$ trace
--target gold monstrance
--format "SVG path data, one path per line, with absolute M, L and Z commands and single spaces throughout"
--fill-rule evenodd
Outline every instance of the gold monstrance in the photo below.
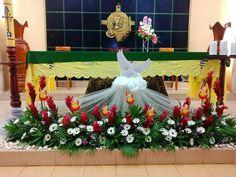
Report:
M 106 32 L 107 37 L 112 38 L 114 38 L 115 37 L 118 42 L 119 42 L 123 41 L 128 35 L 130 31 L 131 33 L 131 26 L 135 24 L 135 22 L 131 20 L 131 17 L 128 17 L 125 13 L 121 11 L 121 8 L 120 3 L 117 3 L 116 7 L 116 11 L 110 14 L 107 20 L 103 20 L 101 21 L 102 25 L 107 25 L 107 29 L 108 29 Z

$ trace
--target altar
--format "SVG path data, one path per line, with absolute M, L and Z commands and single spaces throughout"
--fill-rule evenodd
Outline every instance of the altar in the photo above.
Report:
M 27 55 L 27 60 L 28 66 L 26 76 L 26 82 L 38 83 L 38 79 L 41 74 L 50 77 L 48 90 L 54 91 L 56 89 L 52 79 L 56 76 L 61 77 L 91 78 L 89 77 L 98 78 L 115 78 L 119 74 L 120 70 L 119 64 L 117 63 L 116 54 L 115 52 L 85 52 L 77 51 L 67 52 L 45 51 L 29 51 Z M 141 74 L 144 77 L 149 76 L 153 77 L 157 75 L 160 76 L 166 75 L 167 76 L 178 75 L 190 76 L 189 79 L 193 80 L 195 76 L 200 76 L 197 78 L 205 78 L 209 71 L 213 71 L 215 76 L 218 77 L 220 69 L 220 60 L 210 59 L 205 63 L 203 67 L 200 66 L 200 61 L 208 58 L 208 54 L 204 52 L 150 52 L 146 53 L 140 52 L 126 52 L 125 55 L 130 61 L 141 62 L 150 58 L 152 62 L 151 66 Z M 197 96 L 195 90 L 199 84 L 193 81 L 189 86 L 189 96 L 196 98 Z

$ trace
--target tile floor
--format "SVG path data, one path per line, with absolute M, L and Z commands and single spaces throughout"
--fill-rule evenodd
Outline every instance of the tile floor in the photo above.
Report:
M 209 164 L 205 165 L 145 165 L 135 165 L 125 166 L 121 165 L 115 166 L 44 166 L 36 167 L 38 166 L 20 167 L 0 167 L 0 177 L 101 177 L 161 177 L 235 177 L 236 173 L 236 165 L 220 165 Z

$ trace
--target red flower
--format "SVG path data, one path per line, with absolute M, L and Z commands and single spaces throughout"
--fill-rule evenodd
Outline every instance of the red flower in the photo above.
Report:
M 204 108 L 201 107 L 197 108 L 193 114 L 192 119 L 197 120 L 201 119 L 201 118 L 203 114 L 203 109 Z
M 217 97 L 218 102 L 220 99 L 221 101 L 221 83 L 219 79 L 215 81 L 214 86 L 214 91 Z
M 82 112 L 81 115 L 80 119 L 81 117 L 81 124 L 84 125 L 85 125 L 88 120 L 88 116 L 86 112 Z
M 34 86 L 30 83 L 27 83 L 27 86 L 29 90 L 29 94 L 31 101 L 32 104 L 36 103 L 35 102 L 36 94 Z
M 45 110 L 44 109 L 41 113 L 41 114 L 43 118 L 43 119 L 47 125 L 50 125 L 51 121 L 51 118 L 49 116 L 47 111 Z
M 206 79 L 206 83 L 208 84 L 208 86 L 210 90 L 212 85 L 213 71 L 210 71 L 210 73 L 209 71 Z
M 116 113 L 117 108 L 116 104 L 113 104 L 111 108 L 111 110 L 115 115 Z
M 212 110 L 212 105 L 209 100 L 208 97 L 204 102 L 203 106 L 202 104 L 203 112 L 205 115 L 209 115 L 209 114 Z
M 173 111 L 173 117 L 176 118 L 180 117 L 181 115 L 181 110 L 179 106 L 174 106 Z
M 147 117 L 146 121 L 143 126 L 144 128 L 148 128 L 152 126 L 153 124 L 153 118 L 151 117 Z
M 38 111 L 35 105 L 34 104 L 30 104 L 29 107 L 33 116 L 36 118 L 38 118 Z
M 54 112 L 58 111 L 57 110 L 57 109 L 52 96 L 49 96 L 47 102 L 49 108 Z
M 189 120 L 191 120 L 187 117 L 183 117 L 182 119 L 181 117 L 180 123 L 184 126 L 186 126 L 187 125 Z
M 70 119 L 71 119 L 69 115 L 70 114 L 65 114 L 62 120 L 62 123 L 64 127 L 67 127 L 70 123 Z
M 224 105 L 219 105 L 216 109 L 216 111 L 219 117 L 221 117 L 223 115 L 224 109 L 228 109 L 228 107 Z
M 214 120 L 212 115 L 211 115 L 207 117 L 205 121 L 205 127 L 207 127 L 211 126 Z
M 99 121 L 101 119 L 101 115 L 100 114 L 98 105 L 95 105 L 93 109 L 93 114 Z
M 99 133 L 101 132 L 101 128 L 97 121 L 94 121 L 93 126 L 93 128 L 94 132 Z
M 129 112 L 126 116 L 126 122 L 127 124 L 131 124 L 132 122 L 132 117 L 130 113 Z
M 146 115 L 146 113 L 148 110 L 150 106 L 149 104 L 145 103 L 144 104 L 144 110 L 143 111 Z
M 166 110 L 163 110 L 162 114 L 159 116 L 159 121 L 163 122 L 163 121 L 167 119 L 168 113 Z
M 65 102 L 67 106 L 70 110 L 72 113 L 73 113 L 79 110 L 80 109 L 80 105 L 79 101 L 73 98 L 73 96 L 68 96 L 65 98 Z
M 68 96 L 65 98 L 65 102 L 68 108 L 70 109 L 72 100 L 73 100 L 73 96 Z
M 189 98 L 188 96 L 185 100 L 184 104 L 188 104 L 186 105 L 190 106 L 191 102 L 190 96 Z
M 115 118 L 114 112 L 110 111 L 108 113 L 108 122 L 109 124 L 113 124 L 114 122 L 114 116 Z
M 47 76 L 44 75 L 40 76 L 40 82 L 39 80 L 40 90 L 44 90 L 44 89 L 46 86 L 46 77 Z

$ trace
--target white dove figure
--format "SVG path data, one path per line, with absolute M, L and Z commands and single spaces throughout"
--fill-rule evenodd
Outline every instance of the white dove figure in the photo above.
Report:
M 124 70 L 131 70 L 135 72 L 140 73 L 149 67 L 151 63 L 151 60 L 149 59 L 142 63 L 138 64 L 132 63 L 129 61 L 127 59 L 124 55 L 122 50 L 119 50 L 117 53 L 117 60 L 119 64 L 123 71 Z

